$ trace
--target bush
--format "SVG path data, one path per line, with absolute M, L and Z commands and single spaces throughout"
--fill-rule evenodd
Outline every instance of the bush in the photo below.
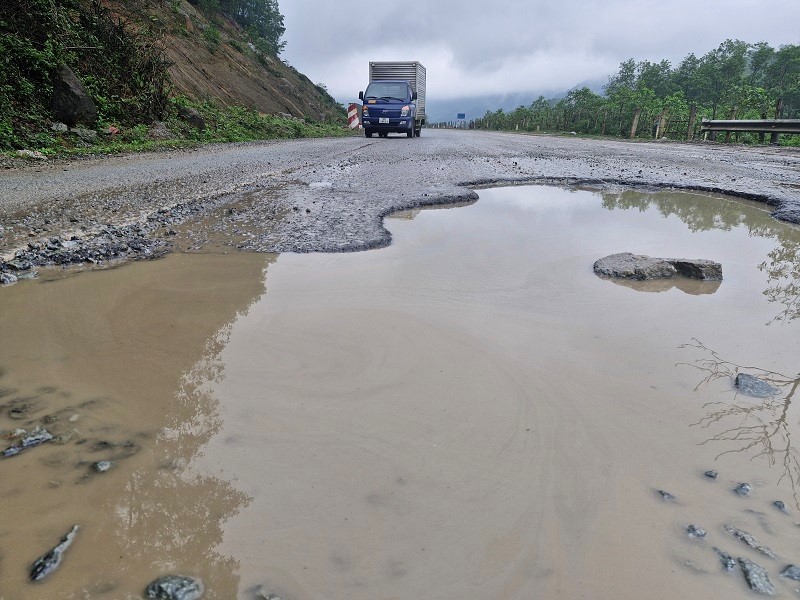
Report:
M 135 32 L 114 19 L 98 0 L 83 2 L 76 0 L 20 0 L 14 11 L 5 11 L 0 20 L 0 122 L 4 123 L 0 137 L 0 150 L 37 143 L 36 133 L 47 132 L 50 123 L 49 102 L 52 72 L 61 64 L 66 64 L 78 75 L 97 104 L 101 118 L 124 124 L 151 121 L 162 117 L 167 106 L 169 93 L 168 64 L 163 58 L 161 50 L 144 30 Z

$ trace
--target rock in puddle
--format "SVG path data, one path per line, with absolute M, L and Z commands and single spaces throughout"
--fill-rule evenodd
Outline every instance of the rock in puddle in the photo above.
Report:
M 255 596 L 256 600 L 282 600 L 284 599 L 280 596 L 266 591 L 263 587 L 259 586 L 259 587 L 256 591 Z
M 199 600 L 203 595 L 204 591 L 204 587 L 201 581 L 195 578 L 185 576 L 173 575 L 168 575 L 159 578 L 150 583 L 145 590 L 145 598 L 153 600 Z
M 779 500 L 775 500 L 772 504 L 775 508 L 786 514 L 789 514 L 788 507 L 787 509 L 786 505 L 783 501 Z
M 108 471 L 115 466 L 115 462 L 106 460 L 103 460 L 92 463 L 92 470 L 98 473 L 104 473 Z
M 705 530 L 702 529 L 693 524 L 691 524 L 686 527 L 687 535 L 691 538 L 698 538 L 700 539 L 705 538 L 706 534 Z
M 752 490 L 752 486 L 748 483 L 740 483 L 732 490 L 737 494 L 741 496 L 749 496 Z
M 779 394 L 780 390 L 766 381 L 752 375 L 744 373 L 738 373 L 735 379 L 734 386 L 742 393 L 755 397 L 764 398 L 774 396 Z
M 718 263 L 709 260 L 699 259 L 683 259 L 657 258 L 629 253 L 618 253 L 600 259 L 593 264 L 595 274 L 608 277 L 640 280 L 661 279 L 682 276 L 695 279 L 706 280 L 722 280 L 722 266 Z
M 791 579 L 795 581 L 800 581 L 800 567 L 790 564 L 785 567 L 781 572 L 781 576 Z
M 18 277 L 11 273 L 4 272 L 0 272 L 0 285 L 12 285 L 18 282 Z
M 745 558 L 739 557 L 738 561 L 749 587 L 756 592 L 766 595 L 771 595 L 775 593 L 775 588 L 768 578 L 768 574 L 765 568 Z
M 53 436 L 46 429 L 40 428 L 36 428 L 34 431 L 22 438 L 20 442 L 11 446 L 3 452 L 3 457 L 8 458 L 17 455 L 23 451 L 49 441 L 53 439 Z
M 716 552 L 719 557 L 724 571 L 728 572 L 732 572 L 736 565 L 735 559 L 729 554 L 723 551 L 716 547 L 713 547 L 714 551 Z
M 666 491 L 662 490 L 657 490 L 658 493 L 664 502 L 672 502 L 676 501 L 676 497 L 672 494 Z
M 726 532 L 732 535 L 744 543 L 751 548 L 768 557 L 773 558 L 777 558 L 776 554 L 768 547 L 758 544 L 754 537 L 750 534 L 729 524 L 725 524 L 723 527 Z
M 70 531 L 62 538 L 61 542 L 46 554 L 35 561 L 31 567 L 29 576 L 31 581 L 38 581 L 46 577 L 56 570 L 62 561 L 63 555 L 67 548 L 71 545 L 78 530 L 78 525 L 74 525 Z

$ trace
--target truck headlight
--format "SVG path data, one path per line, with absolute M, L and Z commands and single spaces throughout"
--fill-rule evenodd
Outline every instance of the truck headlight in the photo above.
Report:
M 369 111 L 367 106 L 365 105 L 364 104 L 362 111 L 362 113 L 364 117 L 368 117 L 369 115 Z
M 409 116 L 410 108 L 411 107 L 407 105 L 402 107 L 400 115 L 401 117 L 405 117 Z

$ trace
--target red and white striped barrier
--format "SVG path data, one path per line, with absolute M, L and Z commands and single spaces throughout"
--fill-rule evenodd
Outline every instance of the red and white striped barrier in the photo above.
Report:
M 353 103 L 349 105 L 348 112 L 348 125 L 351 129 L 360 128 L 361 126 L 359 116 L 359 108 L 360 108 L 358 104 Z

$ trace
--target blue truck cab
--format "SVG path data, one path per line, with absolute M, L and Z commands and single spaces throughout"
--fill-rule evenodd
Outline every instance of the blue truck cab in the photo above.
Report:
M 417 95 L 408 81 L 394 80 L 375 80 L 370 82 L 365 92 L 359 92 L 359 99 L 363 102 L 361 114 L 363 128 L 366 137 L 372 137 L 375 132 L 381 137 L 387 137 L 388 133 L 404 133 L 410 138 L 415 136 L 415 122 L 417 115 Z

